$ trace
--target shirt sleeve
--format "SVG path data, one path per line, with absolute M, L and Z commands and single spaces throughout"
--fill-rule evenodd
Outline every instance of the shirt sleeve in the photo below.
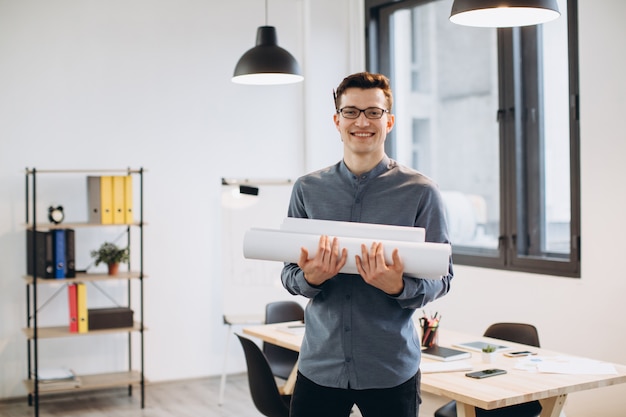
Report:
M 447 294 L 450 290 L 452 280 L 454 276 L 452 258 L 450 257 L 448 270 L 448 274 L 439 280 L 425 279 L 404 276 L 404 289 L 398 296 L 394 297 L 403 308 L 411 308 L 415 309 L 420 308 L 433 301 Z M 415 223 L 415 227 L 424 227 L 426 231 L 426 241 L 440 243 L 450 243 L 449 238 L 445 213 L 445 207 L 441 195 L 436 186 L 433 184 L 424 189 L 424 196 L 421 201 L 421 208 L 418 213 Z

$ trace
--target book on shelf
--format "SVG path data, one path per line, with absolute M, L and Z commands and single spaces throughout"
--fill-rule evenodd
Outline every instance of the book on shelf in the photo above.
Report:
M 78 322 L 77 285 L 76 283 L 72 283 L 67 286 L 68 290 L 69 319 L 69 331 L 72 333 L 78 333 Z
M 124 223 L 128 224 L 132 224 L 134 220 L 133 209 L 133 197 L 132 193 L 133 187 L 133 178 L 130 174 L 124 177 Z
M 56 229 L 49 232 L 52 233 L 53 249 L 54 277 L 54 278 L 61 279 L 66 277 L 66 237 L 64 229 Z
M 88 222 L 96 224 L 130 224 L 133 222 L 132 199 L 132 175 L 124 176 L 87 176 L 87 183 L 88 215 Z
M 40 384 L 44 384 L 46 387 L 58 389 L 80 387 L 81 385 L 81 379 L 71 369 L 64 367 L 53 367 L 51 368 L 39 368 L 37 374 L 37 379 Z
M 88 323 L 87 295 L 87 287 L 85 283 L 81 282 L 76 284 L 77 286 L 77 306 L 78 328 L 78 333 L 85 333 L 89 330 Z
M 58 279 L 75 277 L 75 231 L 72 229 L 58 229 L 43 231 L 27 229 L 27 274 L 33 276 L 35 266 L 38 278 L 47 278 Z M 37 241 L 33 243 L 33 233 Z M 37 247 L 35 253 L 33 245 Z M 37 265 L 32 265 L 34 260 Z
M 53 256 L 52 235 L 47 231 L 34 231 L 31 229 L 27 229 L 27 271 L 28 275 L 36 275 L 34 270 L 36 268 L 37 276 L 43 278 L 54 278 L 54 263 Z M 32 242 L 34 238 L 37 242 Z
M 124 204 L 125 195 L 124 184 L 124 177 L 120 176 L 112 176 L 112 224 L 125 224 L 125 211 Z

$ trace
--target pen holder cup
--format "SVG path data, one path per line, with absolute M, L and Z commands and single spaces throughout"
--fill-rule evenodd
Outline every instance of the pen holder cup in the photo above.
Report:
M 426 326 L 422 328 L 422 334 L 421 345 L 424 347 L 430 347 L 438 345 L 438 326 Z

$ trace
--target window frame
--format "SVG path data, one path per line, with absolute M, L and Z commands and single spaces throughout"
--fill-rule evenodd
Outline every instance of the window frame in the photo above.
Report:
M 578 47 L 577 0 L 567 0 L 569 97 L 570 241 L 569 255 L 545 253 L 537 243 L 542 241 L 545 230 L 536 226 L 542 224 L 543 206 L 540 194 L 541 186 L 540 175 L 526 175 L 525 172 L 541 172 L 544 166 L 539 144 L 542 140 L 542 130 L 535 128 L 514 109 L 520 108 L 521 94 L 528 94 L 524 99 L 525 105 L 541 106 L 542 97 L 536 93 L 538 88 L 521 89 L 515 80 L 515 73 L 519 74 L 525 84 L 536 87 L 540 81 L 538 67 L 540 52 L 537 47 L 542 25 L 519 28 L 497 28 L 498 46 L 498 83 L 499 107 L 497 115 L 499 121 L 500 167 L 500 233 L 497 251 L 478 248 L 453 247 L 454 264 L 577 278 L 581 276 L 580 201 L 580 148 Z M 390 43 L 388 23 L 388 16 L 396 10 L 427 4 L 438 0 L 364 0 L 365 8 L 366 67 L 368 71 L 392 74 L 391 57 L 383 52 Z M 385 145 L 385 152 L 394 158 L 396 137 L 392 130 Z M 523 235 L 524 239 L 519 237 L 518 228 L 520 222 L 527 224 L 526 230 L 540 230 L 533 236 Z M 519 255 L 518 245 L 528 246 L 529 255 Z

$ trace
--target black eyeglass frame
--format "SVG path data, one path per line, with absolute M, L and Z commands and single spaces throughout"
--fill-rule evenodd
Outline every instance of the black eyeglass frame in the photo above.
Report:
M 338 114 L 347 119 L 352 119 L 350 120 L 358 119 L 362 112 L 367 119 L 376 120 L 381 119 L 385 113 L 389 113 L 389 110 L 377 107 L 369 107 L 365 109 L 360 109 L 356 107 L 352 106 L 347 106 L 337 110 Z M 342 112 L 346 109 L 353 109 L 359 112 L 355 117 L 348 117 Z M 382 112 L 380 117 L 369 117 L 367 113 L 365 113 L 369 110 L 379 110 Z

